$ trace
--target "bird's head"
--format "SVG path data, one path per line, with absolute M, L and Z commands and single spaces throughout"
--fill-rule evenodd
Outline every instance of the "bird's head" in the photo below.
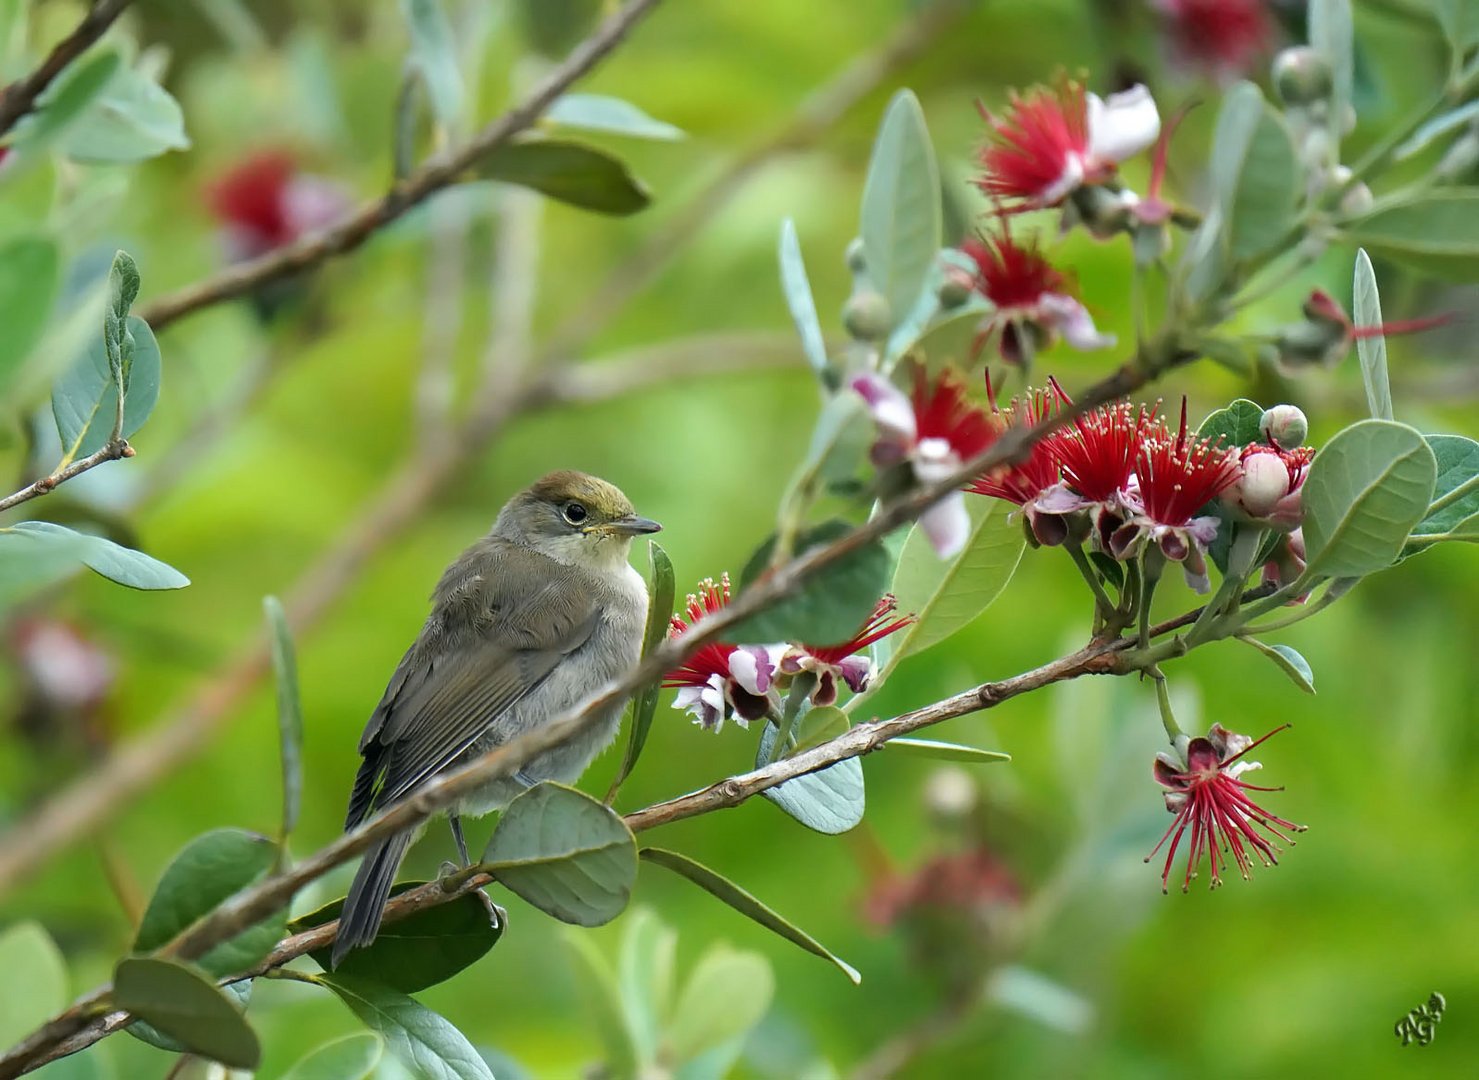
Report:
M 661 531 L 659 523 L 637 515 L 631 502 L 617 487 L 597 477 L 574 471 L 553 471 L 509 501 L 500 515 L 493 531 L 528 544 L 557 561 L 600 566 L 626 560 L 632 537 Z

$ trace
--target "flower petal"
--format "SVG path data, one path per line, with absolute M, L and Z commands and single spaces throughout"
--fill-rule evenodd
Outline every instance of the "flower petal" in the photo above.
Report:
M 1039 311 L 1046 323 L 1058 331 L 1070 345 L 1081 351 L 1091 351 L 1116 345 L 1117 338 L 1111 334 L 1101 334 L 1097 329 L 1087 309 L 1076 299 L 1062 294 L 1046 293 L 1039 299 Z
M 863 398 L 881 435 L 885 441 L 911 447 L 917 436 L 917 426 L 913 408 L 908 397 L 888 380 L 874 373 L 866 373 L 853 378 L 852 386 Z
M 1092 156 L 1102 162 L 1119 163 L 1144 151 L 1154 144 L 1160 133 L 1160 116 L 1150 92 L 1143 84 L 1137 84 L 1129 89 L 1102 99 L 1092 93 L 1087 96 L 1089 147 Z
M 862 693 L 867 687 L 873 675 L 873 664 L 869 658 L 861 655 L 853 655 L 842 659 L 836 666 L 842 677 L 849 687 L 854 693 Z
M 949 494 L 939 502 L 926 509 L 919 517 L 919 523 L 940 558 L 951 558 L 960 552 L 969 538 L 971 523 L 962 492 L 957 491 Z
M 730 676 L 747 694 L 763 697 L 770 689 L 778 663 L 785 650 L 785 646 L 742 646 L 735 649 L 729 659 Z

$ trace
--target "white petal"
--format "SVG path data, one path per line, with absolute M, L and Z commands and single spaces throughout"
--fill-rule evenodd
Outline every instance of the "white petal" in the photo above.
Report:
M 1069 344 L 1080 351 L 1089 351 L 1113 346 L 1117 339 L 1113 334 L 1099 334 L 1087 309 L 1078 301 L 1063 294 L 1046 293 L 1039 300 L 1039 310 L 1045 322 L 1061 333 Z
M 1083 159 L 1079 154 L 1070 152 L 1065 159 L 1063 169 L 1058 178 L 1038 194 L 1038 200 L 1045 206 L 1052 206 L 1065 198 L 1080 186 L 1084 178 L 1085 168 Z
M 919 523 L 940 558 L 951 558 L 960 552 L 969 538 L 971 523 L 962 492 L 957 491 L 952 493 L 920 514 Z
M 888 380 L 874 373 L 866 373 L 853 378 L 852 387 L 864 398 L 880 434 L 888 441 L 912 446 L 917 436 L 917 426 L 912 405 L 908 397 Z
M 952 448 L 948 440 L 936 437 L 922 439 L 915 448 L 913 459 L 913 470 L 916 477 L 921 483 L 931 483 L 947 477 L 963 463 Z
M 1154 144 L 1160 133 L 1160 119 L 1156 105 L 1147 88 L 1140 83 L 1128 90 L 1111 95 L 1106 101 L 1093 94 L 1087 95 L 1087 114 L 1090 154 L 1101 162 L 1119 163 L 1145 150 Z

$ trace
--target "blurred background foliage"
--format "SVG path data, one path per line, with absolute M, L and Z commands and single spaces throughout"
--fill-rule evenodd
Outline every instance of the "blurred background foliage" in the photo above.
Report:
M 1167 820 L 1148 766 L 1163 737 L 1148 688 L 1091 679 L 945 724 L 938 737 L 1013 753 L 1013 763 L 965 772 L 885 754 L 869 759 L 867 821 L 840 839 L 805 831 L 764 800 L 666 828 L 651 840 L 703 859 L 806 927 L 864 973 L 859 989 L 671 875 L 644 867 L 638 898 L 679 931 L 680 971 L 717 939 L 765 955 L 775 971 L 774 998 L 734 1074 L 758 1077 L 847 1074 L 859 1066 L 910 1076 L 1384 1075 L 1419 1065 L 1425 1075 L 1469 1075 L 1479 1052 L 1479 879 L 1469 866 L 1479 797 L 1479 565 L 1464 545 L 1445 545 L 1363 585 L 1331 615 L 1288 632 L 1315 670 L 1319 696 L 1305 698 L 1252 651 L 1222 643 L 1171 669 L 1189 730 L 1217 721 L 1251 734 L 1296 721 L 1261 751 L 1273 810 L 1311 828 L 1276 870 L 1165 898 L 1144 859 Z M 903 85 L 919 94 L 962 223 L 985 208 L 966 182 L 982 132 L 975 105 L 1069 68 L 1107 91 L 1132 76 L 1149 80 L 1165 112 L 1219 92 L 1204 74 L 1172 63 L 1147 5 L 1127 1 L 989 0 L 964 4 L 837 122 L 763 154 L 660 272 L 609 320 L 598 299 L 648 241 L 678 226 L 695 194 L 796 118 L 811 93 L 898 32 L 920 6 L 895 0 L 665 4 L 580 89 L 619 95 L 688 133 L 683 142 L 610 141 L 654 193 L 650 210 L 606 219 L 550 202 L 540 214 L 533 341 L 580 339 L 579 360 L 594 366 L 660 346 L 754 358 L 754 371 L 669 379 L 629 396 L 522 415 L 417 522 L 372 558 L 322 624 L 299 641 L 307 784 L 295 848 L 309 852 L 339 833 L 361 725 L 422 619 L 434 579 L 516 489 L 557 466 L 601 473 L 663 524 L 680 586 L 740 565 L 763 534 L 812 424 L 817 395 L 791 330 L 774 271 L 779 222 L 794 217 L 828 332 L 850 285 L 841 253 L 851 237 L 871 139 L 887 96 Z M 163 395 L 133 459 L 104 466 L 47 498 L 48 517 L 100 521 L 193 579 L 180 593 L 135 594 L 87 574 L 35 602 L 105 651 L 117 678 L 81 712 L 29 712 L 15 666 L 0 674 L 11 707 L 0 731 L 0 824 L 9 824 L 118 741 L 158 723 L 261 629 L 261 596 L 286 591 L 413 450 L 417 375 L 437 328 L 453 327 L 457 386 L 469 386 L 486 347 L 499 192 L 480 186 L 448 192 L 307 283 L 300 307 L 264 325 L 246 302 L 218 306 L 162 331 Z M 66 198 L 69 254 L 104 261 L 123 246 L 139 261 L 146 299 L 211 273 L 223 254 L 205 194 L 211 180 L 260 149 L 282 149 L 363 199 L 384 190 L 406 29 L 395 4 L 143 0 L 122 24 L 159 62 L 184 109 L 191 148 L 128 168 L 49 167 L 6 198 L 24 214 Z M 190 837 L 220 824 L 274 831 L 280 798 L 271 687 L 263 684 L 206 751 L 0 901 L 0 924 L 36 917 L 63 947 L 76 993 L 106 979 L 161 868 Z M 531 1076 L 574 1076 L 602 1054 L 559 925 L 503 892 L 513 929 L 483 962 L 421 997 L 475 1041 L 513 1057 Z M 1087 635 L 1090 604 L 1065 557 L 1029 552 L 1007 594 L 970 629 L 905 665 L 872 704 L 899 711 L 1052 659 Z M 1457 310 L 1446 330 L 1389 342 L 1398 417 L 1420 428 L 1479 435 L 1473 290 L 1439 286 L 1378 264 L 1387 318 Z M 1441 41 L 1415 0 L 1358 3 L 1360 147 L 1433 90 L 1443 68 Z M 1334 372 L 1237 374 L 1204 361 L 1154 392 L 1189 397 L 1194 418 L 1237 395 L 1300 404 L 1320 439 L 1365 411 L 1353 356 Z M 749 767 L 754 738 L 731 726 L 714 737 L 664 706 L 620 804 L 632 809 Z M 495 116 L 537 72 L 526 29 L 504 3 L 450 4 L 477 32 L 461 36 L 475 120 Z M 251 1009 L 270 1078 L 317 1044 L 361 1027 L 331 996 L 296 984 L 259 984 Z M 1055 236 L 1047 218 L 1039 224 L 1101 326 L 1130 341 L 1128 245 Z M 1289 322 L 1314 284 L 1348 302 L 1353 251 L 1338 249 L 1243 319 L 1250 332 Z M 1170 187 L 1186 200 L 1201 194 L 1213 107 L 1193 110 L 1173 145 Z M 466 265 L 452 297 L 434 287 L 434 223 L 464 220 Z M 1432 1046 L 1400 1048 L 1391 1024 L 1438 989 L 1450 1006 Z M 91 1053 L 115 1077 L 164 1075 L 167 1055 L 115 1037 Z M 1108 372 L 1116 353 L 1075 354 L 1059 346 L 1038 362 L 1073 388 Z M 75 23 L 81 4 L 37 4 L 34 40 L 52 41 Z M 453 852 L 440 826 L 413 852 L 403 874 L 425 877 Z M 204 408 L 226 404 L 207 442 L 181 460 L 169 454 Z M 12 477 L 25 471 L 25 441 L 6 431 L 0 463 Z M 299 898 L 302 911 L 343 892 L 349 867 Z M 234 402 L 245 373 L 264 363 L 272 373 L 245 409 Z M 601 793 L 620 755 L 600 758 L 583 785 Z M 587 936 L 612 957 L 624 922 Z M 1192 602 L 1180 588 L 1161 590 L 1167 614 Z

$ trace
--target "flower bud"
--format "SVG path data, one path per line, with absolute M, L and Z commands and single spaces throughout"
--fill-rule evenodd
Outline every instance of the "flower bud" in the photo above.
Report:
M 1277 453 L 1252 453 L 1242 461 L 1242 472 L 1238 481 L 1223 494 L 1225 501 L 1255 519 L 1267 517 L 1289 490 L 1289 471 Z
M 968 301 L 975 289 L 975 281 L 970 272 L 960 267 L 947 263 L 942 267 L 943 275 L 937 294 L 940 307 L 947 310 L 959 307 Z
M 846 248 L 845 256 L 847 268 L 854 274 L 863 274 L 867 270 L 863 242 L 860 237 L 855 237 Z
M 1260 432 L 1265 440 L 1284 450 L 1292 450 L 1302 445 L 1308 433 L 1308 423 L 1305 414 L 1296 406 L 1288 404 L 1280 404 L 1265 411 L 1260 421 Z
M 1311 46 L 1297 46 L 1282 50 L 1275 58 L 1272 67 L 1273 82 L 1281 100 L 1288 106 L 1304 106 L 1327 99 L 1333 91 L 1333 78 L 1329 63 Z
M 851 337 L 861 341 L 879 341 L 888 334 L 891 323 L 891 314 L 889 304 L 883 295 L 871 289 L 863 289 L 854 293 L 845 304 L 842 314 L 843 325 Z
M 1102 240 L 1111 239 L 1129 227 L 1130 213 L 1130 201 L 1119 194 L 1099 185 L 1079 187 L 1072 195 L 1072 203 L 1079 220 L 1093 237 Z

